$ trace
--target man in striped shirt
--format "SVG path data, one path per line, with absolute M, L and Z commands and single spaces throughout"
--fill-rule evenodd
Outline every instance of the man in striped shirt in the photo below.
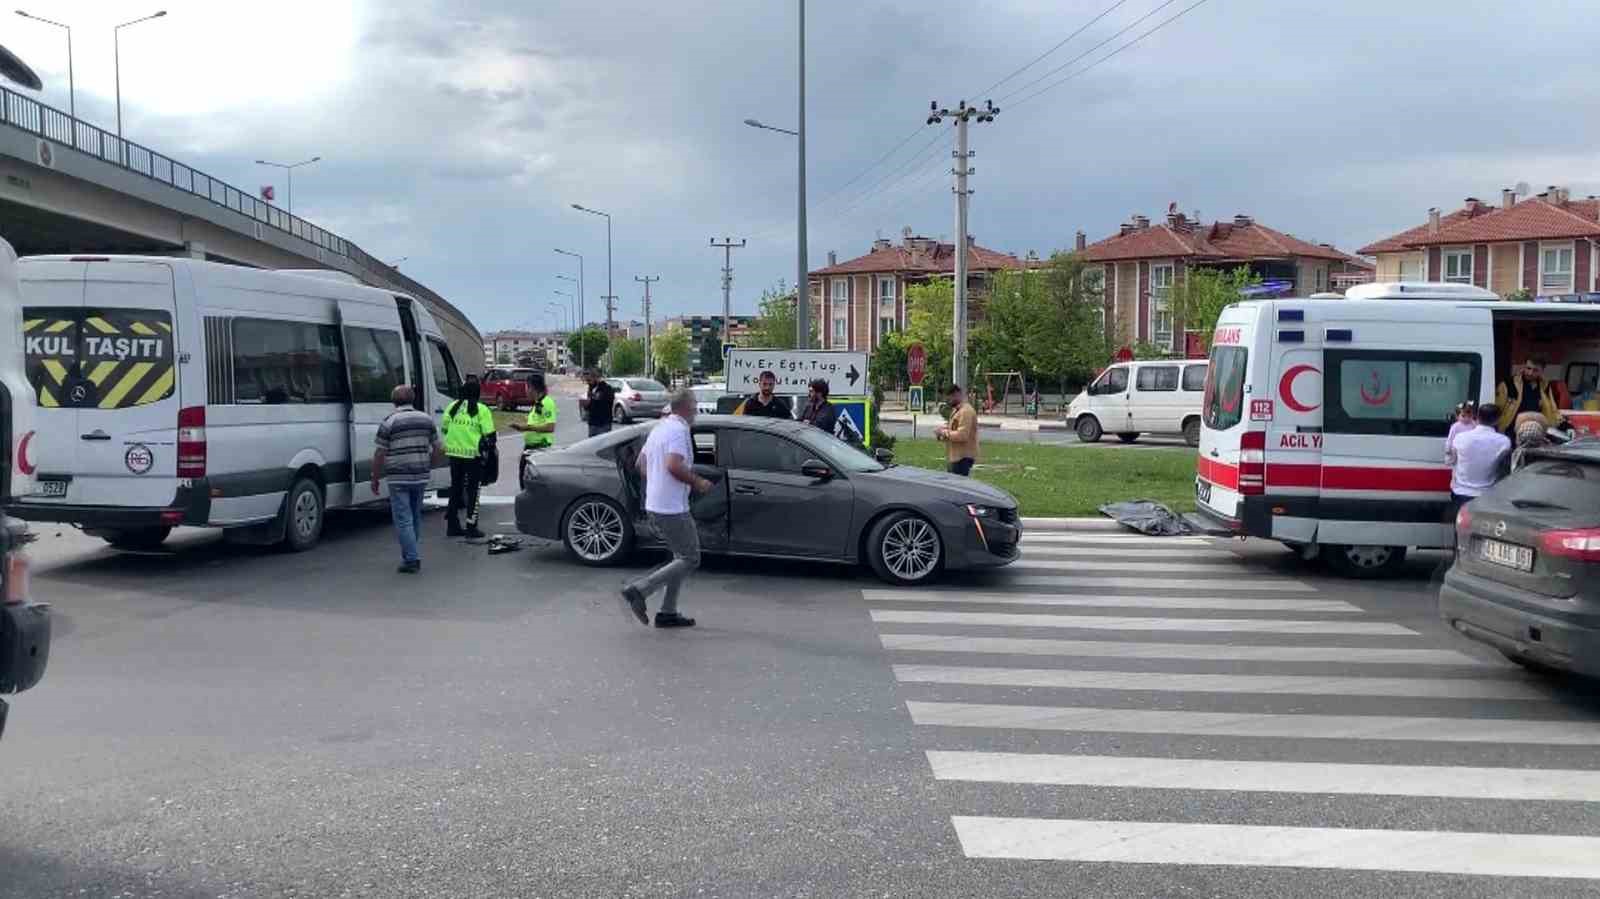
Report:
M 388 482 L 392 514 L 402 553 L 401 573 L 412 574 L 420 571 L 419 545 L 420 541 L 423 497 L 430 481 L 431 469 L 444 461 L 444 450 L 437 427 L 431 416 L 415 408 L 413 387 L 401 385 L 394 388 L 391 396 L 395 409 L 379 426 L 372 463 L 371 485 L 374 495 L 379 492 L 380 476 Z

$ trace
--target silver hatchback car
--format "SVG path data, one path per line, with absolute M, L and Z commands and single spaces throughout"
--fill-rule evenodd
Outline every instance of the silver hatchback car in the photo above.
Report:
M 619 424 L 625 424 L 641 418 L 648 419 L 658 417 L 667 406 L 669 397 L 667 388 L 656 380 L 641 377 L 607 378 L 615 394 L 615 405 L 613 411 L 613 420 Z

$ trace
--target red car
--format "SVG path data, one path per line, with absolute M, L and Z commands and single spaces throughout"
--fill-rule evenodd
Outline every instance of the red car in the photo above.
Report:
M 481 382 L 481 399 L 485 402 L 507 411 L 514 411 L 521 407 L 531 407 L 532 401 L 529 378 L 539 370 L 531 368 L 495 368 L 486 372 Z

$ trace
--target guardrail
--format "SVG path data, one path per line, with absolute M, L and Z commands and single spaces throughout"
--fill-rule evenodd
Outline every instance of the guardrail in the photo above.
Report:
M 374 276 L 398 286 L 406 293 L 448 309 L 470 327 L 470 323 L 455 307 L 438 294 L 360 249 L 353 243 L 308 222 L 227 183 L 138 144 L 73 117 L 67 113 L 0 86 L 0 121 L 16 126 L 54 144 L 71 148 L 114 166 L 199 197 L 347 259 Z

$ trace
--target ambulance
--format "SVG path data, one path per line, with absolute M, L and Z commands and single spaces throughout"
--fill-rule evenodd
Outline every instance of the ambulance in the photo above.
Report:
M 320 540 L 326 510 L 387 503 L 387 486 L 369 487 L 377 426 L 392 412 L 391 389 L 412 384 L 419 408 L 438 415 L 463 381 L 442 334 L 424 305 L 405 295 L 365 286 L 341 271 L 270 271 L 184 258 L 82 255 L 26 257 L 18 263 L 20 294 L 8 311 L 27 371 L 11 398 L 35 419 L 33 436 L 19 450 L 30 481 L 7 501 L 7 513 L 24 520 L 69 523 L 122 549 L 153 549 L 178 525 L 223 528 L 243 542 L 279 544 L 305 551 Z M 448 468 L 440 467 L 430 479 L 435 488 L 448 484 Z
M 1429 283 L 1377 283 L 1352 287 L 1342 299 L 1278 299 L 1241 302 L 1225 308 L 1216 325 L 1203 401 L 1196 483 L 1197 512 L 1220 532 L 1281 541 L 1309 560 L 1320 557 L 1341 574 L 1371 578 L 1395 572 L 1411 548 L 1448 548 L 1454 543 L 1449 470 L 1443 444 L 1459 402 L 1494 402 L 1497 387 L 1528 359 L 1540 360 L 1564 415 L 1582 432 L 1600 433 L 1600 305 L 1581 295 L 1550 302 L 1504 302 L 1487 290 L 1466 285 Z

